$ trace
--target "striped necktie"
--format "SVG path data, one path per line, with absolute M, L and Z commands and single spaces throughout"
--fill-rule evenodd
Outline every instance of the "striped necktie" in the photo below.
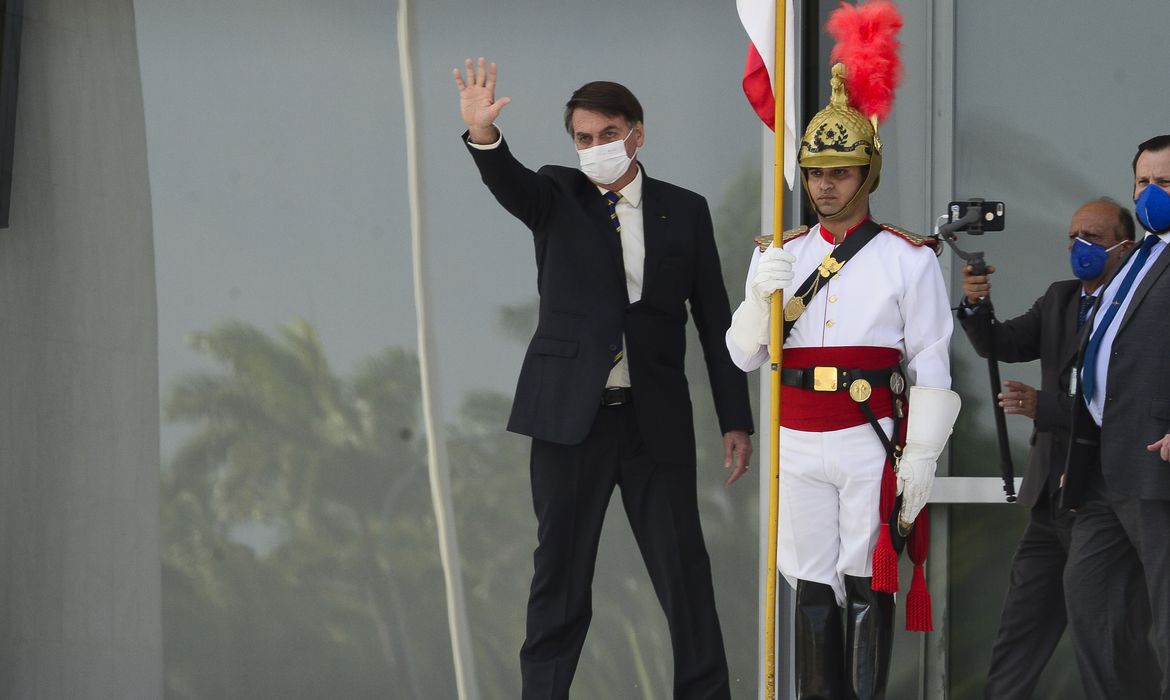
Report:
M 1132 262 L 1099 324 L 1090 339 L 1085 351 L 1081 376 L 1083 394 L 1087 403 L 1092 401 L 1095 384 L 1095 366 L 1103 338 L 1122 303 L 1125 301 L 1138 274 L 1144 266 L 1155 243 L 1159 240 L 1158 236 L 1148 234 L 1134 257 Z
M 620 193 L 612 191 L 608 191 L 603 195 L 608 204 L 608 211 L 611 223 L 616 233 L 621 234 L 621 225 L 617 215 L 616 206 L 618 202 L 622 197 Z
M 618 202 L 622 197 L 620 193 L 612 191 L 608 191 L 603 195 L 607 203 L 610 220 L 615 232 L 620 236 L 621 232 L 621 225 L 616 210 L 616 206 Z M 619 350 L 611 357 L 611 368 L 616 366 L 624 356 L 624 348 Z
M 1096 297 L 1088 294 L 1082 294 L 1080 298 L 1080 304 L 1078 312 L 1077 327 L 1078 332 L 1082 328 L 1087 319 L 1095 301 Z

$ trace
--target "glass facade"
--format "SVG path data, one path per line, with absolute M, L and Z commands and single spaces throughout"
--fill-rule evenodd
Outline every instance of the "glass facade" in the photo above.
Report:
M 424 259 L 413 260 L 405 113 L 393 0 L 244 0 L 26 4 L 11 228 L 0 237 L 5 309 L 0 338 L 7 359 L 2 546 L 7 643 L 1 695 L 14 698 L 111 697 L 230 698 L 451 698 L 457 693 L 440 533 L 452 523 L 475 686 L 481 698 L 515 698 L 535 528 L 528 482 L 528 441 L 503 430 L 535 307 L 535 267 L 529 233 L 493 201 L 465 153 L 451 69 L 480 54 L 500 64 L 499 94 L 513 98 L 498 123 L 521 162 L 576 164 L 560 111 L 571 90 L 593 78 L 622 81 L 646 108 L 644 164 L 652 175 L 704 194 L 711 205 L 729 296 L 737 304 L 754 236 L 767 229 L 771 147 L 739 89 L 747 40 L 732 6 L 698 1 L 562 4 L 520 0 L 416 3 L 411 32 Z M 1007 231 L 962 241 L 997 266 L 994 297 L 1001 317 L 1023 313 L 1053 280 L 1068 278 L 1066 225 L 1077 204 L 1103 195 L 1128 203 L 1135 144 L 1165 131 L 1165 0 L 1113 3 L 904 0 L 904 81 L 883 135 L 887 152 L 876 218 L 926 233 L 951 198 L 983 197 L 1007 202 Z M 934 635 L 897 634 L 889 697 L 980 698 L 1023 509 L 972 500 L 934 508 L 930 581 L 936 595 Z M 759 490 L 754 480 L 723 488 L 722 450 L 699 348 L 691 335 L 688 364 L 698 439 L 700 506 L 736 699 L 757 697 Z M 673 670 L 665 622 L 620 507 L 607 520 L 594 583 L 594 615 L 574 691 L 583 698 L 669 698 Z M 998 478 L 986 367 L 959 333 L 952 346 L 954 383 L 965 404 L 943 469 L 952 476 Z M 1066 639 L 1041 681 L 1037 697 L 1080 698 L 1078 676 Z M 439 439 L 450 476 L 446 499 L 434 499 L 426 438 Z M 800 63 L 814 78 L 816 109 L 827 98 L 827 38 Z M 432 354 L 420 363 L 417 289 L 426 293 Z M 1030 425 L 1008 418 L 1017 473 L 1026 461 Z M 1003 378 L 1038 383 L 1038 366 L 1003 366 Z M 939 258 L 957 301 L 959 264 L 948 251 Z M 822 22 L 834 3 L 802 2 L 800 11 Z M 434 392 L 436 423 L 428 425 L 422 409 L 424 387 Z
M 746 38 L 732 6 L 695 0 L 561 4 L 523 0 L 418 2 L 413 8 L 411 71 L 417 103 L 421 230 L 427 254 L 414 261 L 397 2 L 386 0 L 109 1 L 24 3 L 11 227 L 0 233 L 0 344 L 7 409 L 1 412 L 5 647 L 0 695 L 15 698 L 455 698 L 455 660 L 440 534 L 453 534 L 477 696 L 514 699 L 536 527 L 529 494 L 528 441 L 503 430 L 526 339 L 534 328 L 536 270 L 529 234 L 491 199 L 463 148 L 451 69 L 480 54 L 500 64 L 499 94 L 513 98 L 499 123 L 517 157 L 530 166 L 577 162 L 562 125 L 562 106 L 574 87 L 599 77 L 628 84 L 646 107 L 645 165 L 652 175 L 706 195 L 713 212 L 729 296 L 737 304 L 754 235 L 769 229 L 771 144 L 740 92 Z M 1005 200 L 1006 231 L 962 240 L 997 267 L 993 297 L 1000 317 L 1019 315 L 1055 280 L 1068 278 L 1067 223 L 1078 204 L 1105 195 L 1128 204 L 1135 145 L 1167 129 L 1165 118 L 1166 2 L 903 0 L 903 86 L 882 136 L 888 150 L 875 216 L 925 234 L 951 198 Z M 896 632 L 891 698 L 980 698 L 1012 559 L 1027 513 L 974 496 L 934 508 L 930 574 L 936 631 L 928 636 Z M 735 699 L 757 697 L 759 483 L 723 488 L 722 449 L 698 346 L 690 336 L 689 373 L 698 441 L 698 487 Z M 585 698 L 651 699 L 669 697 L 673 671 L 665 623 L 620 507 L 607 519 L 594 586 L 594 615 L 574 691 Z M 986 369 L 959 331 L 952 344 L 952 374 L 965 403 L 942 471 L 998 489 L 998 460 Z M 1040 698 L 1081 698 L 1080 682 L 1066 638 L 1040 682 Z M 803 55 L 808 115 L 826 101 L 828 39 Z M 1009 417 L 1014 464 L 1022 473 L 1032 426 Z M 438 440 L 449 477 L 436 499 L 426 439 Z M 791 622 L 782 607 L 780 686 L 790 684 Z M 836 4 L 804 0 L 798 11 L 806 27 L 819 25 Z M 419 288 L 426 295 L 432 354 L 420 362 Z M 1039 367 L 1004 364 L 1002 378 L 1039 383 Z M 947 251 L 939 259 L 957 301 L 959 262 Z M 422 409 L 426 386 L 435 403 L 431 424 Z
M 1165 3 L 1147 0 L 1112 6 L 1089 3 L 964 2 L 954 2 L 954 196 L 1006 201 L 1008 222 L 1005 231 L 965 239 L 970 249 L 986 251 L 988 262 L 997 267 L 992 294 L 1000 318 L 1011 318 L 1026 311 L 1053 281 L 1072 278 L 1067 249 L 1068 224 L 1074 210 L 1084 202 L 1106 195 L 1126 205 L 1132 202 L 1131 160 L 1139 142 L 1167 130 L 1165 112 L 1154 95 L 1166 85 L 1164 68 L 1149 53 L 1166 47 L 1165 19 L 1169 17 Z M 951 508 L 949 550 L 950 674 L 951 698 L 980 698 L 1008 577 L 1009 561 L 1027 518 L 1022 508 L 975 505 Z M 985 360 L 977 358 L 960 332 L 951 346 L 958 390 L 964 397 L 964 411 L 952 439 L 952 475 L 994 477 L 999 469 Z M 1035 697 L 1079 698 L 1083 696 L 1067 633 L 1043 676 Z M 1027 420 L 1008 416 L 1017 474 L 1022 474 L 1031 427 Z M 1039 384 L 1039 363 L 1001 366 L 1001 378 Z
M 436 515 L 428 483 L 412 265 L 403 95 L 396 38 L 396 3 L 287 1 L 214 4 L 175 1 L 141 3 L 138 14 L 157 245 L 163 433 L 162 525 L 165 683 L 170 698 L 449 698 L 456 693 Z M 451 69 L 480 54 L 499 64 L 498 95 L 512 97 L 498 124 L 522 163 L 575 165 L 574 149 L 562 126 L 562 107 L 573 88 L 598 78 L 629 86 L 645 106 L 646 143 L 640 156 L 650 174 L 706 195 L 712 209 L 732 297 L 738 296 L 759 217 L 758 122 L 739 89 L 747 43 L 733 9 L 706 3 L 664 5 L 610 2 L 565 5 L 513 0 L 493 3 L 417 2 L 412 29 L 418 116 L 425 282 L 434 350 L 432 372 L 450 476 L 455 531 L 479 698 L 515 697 L 535 529 L 528 483 L 528 440 L 504 431 L 514 381 L 535 320 L 535 270 L 530 233 L 491 199 L 461 142 L 462 123 Z M 673 673 L 666 624 L 620 506 L 609 512 L 594 583 L 594 617 L 573 690 L 583 697 L 667 698 Z M 699 443 L 699 493 L 736 697 L 756 694 L 756 508 L 753 482 L 723 488 L 722 446 L 697 339 L 692 336 L 688 361 Z

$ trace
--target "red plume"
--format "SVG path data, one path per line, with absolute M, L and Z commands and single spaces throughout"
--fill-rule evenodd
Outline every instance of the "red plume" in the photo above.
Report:
M 894 4 L 888 0 L 871 0 L 855 7 L 844 2 L 830 16 L 825 28 L 837 41 L 831 53 L 831 61 L 846 64 L 846 87 L 851 105 L 867 117 L 876 115 L 879 121 L 887 117 L 892 107 L 895 89 L 902 79 L 902 66 L 898 53 L 900 45 L 896 35 L 903 25 L 902 17 Z

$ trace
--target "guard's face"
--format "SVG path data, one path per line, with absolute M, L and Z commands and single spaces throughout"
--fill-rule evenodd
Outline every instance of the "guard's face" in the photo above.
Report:
M 820 216 L 833 216 L 840 212 L 849 203 L 860 188 L 864 180 L 863 166 L 840 166 L 831 168 L 811 168 L 806 171 L 807 186 Z M 857 204 L 864 203 L 860 199 Z
M 1134 196 L 1135 200 L 1149 184 L 1154 184 L 1170 194 L 1170 148 L 1159 151 L 1145 151 L 1139 156 L 1135 165 L 1135 185 Z

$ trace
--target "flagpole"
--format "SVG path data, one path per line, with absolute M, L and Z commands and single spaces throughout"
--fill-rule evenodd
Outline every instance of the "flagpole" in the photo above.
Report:
M 769 497 L 765 630 L 765 699 L 776 700 L 777 557 L 779 494 L 779 440 L 780 432 L 783 305 L 783 291 L 777 290 L 773 295 L 771 306 L 770 360 L 771 372 L 771 403 Z M 785 82 L 786 0 L 776 0 L 775 57 L 773 80 L 774 109 L 773 246 L 779 248 L 783 246 L 785 123 Z
M 464 595 L 445 438 L 434 369 L 437 365 L 433 355 L 433 336 L 427 312 L 428 306 L 425 239 L 423 235 L 422 174 L 418 128 L 419 123 L 413 69 L 411 0 L 399 0 L 397 34 L 401 77 L 403 88 L 404 120 L 406 135 L 406 158 L 414 286 L 418 331 L 418 352 L 423 421 L 425 426 L 428 474 L 438 537 L 440 562 L 443 573 L 456 695 L 459 700 L 478 700 L 479 696 L 474 667 L 472 644 Z M 400 643 L 410 643 L 404 637 Z

